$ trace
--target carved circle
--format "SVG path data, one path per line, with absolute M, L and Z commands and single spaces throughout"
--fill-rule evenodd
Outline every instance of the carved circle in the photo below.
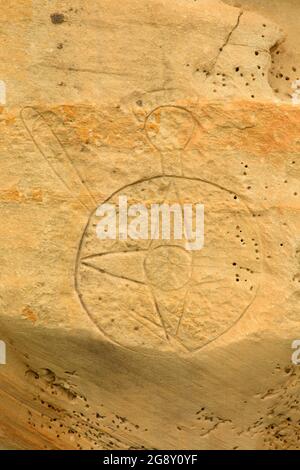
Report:
M 178 194 L 182 203 L 191 201 L 205 204 L 205 239 L 203 251 L 187 252 L 184 247 L 173 241 L 125 240 L 100 240 L 96 238 L 97 212 L 92 213 L 82 236 L 77 256 L 75 280 L 76 290 L 83 307 L 100 331 L 113 342 L 126 348 L 151 351 L 163 350 L 170 347 L 184 349 L 193 353 L 227 332 L 244 316 L 256 297 L 261 269 L 261 256 L 260 239 L 254 223 L 253 215 L 241 197 L 222 187 L 197 178 L 158 176 L 131 184 L 115 192 L 105 202 L 116 204 L 120 195 L 124 195 L 136 204 L 169 202 L 174 203 L 174 195 Z M 174 185 L 174 193 L 169 192 Z
M 194 131 L 196 122 L 192 114 L 184 108 L 176 106 L 160 106 L 150 113 L 146 120 L 145 127 L 145 131 L 148 138 L 152 145 L 157 149 L 161 151 L 174 150 L 182 150 L 186 147 L 192 136 Z

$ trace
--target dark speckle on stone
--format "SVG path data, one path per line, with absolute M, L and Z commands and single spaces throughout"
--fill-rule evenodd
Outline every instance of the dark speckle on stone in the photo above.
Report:
M 62 24 L 65 20 L 65 18 L 63 14 L 59 13 L 55 13 L 51 15 L 50 16 L 51 20 L 53 24 Z

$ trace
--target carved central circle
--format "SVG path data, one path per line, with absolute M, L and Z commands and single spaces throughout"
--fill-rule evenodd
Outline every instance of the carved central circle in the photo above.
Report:
M 172 290 L 176 290 L 184 286 L 190 279 L 192 271 L 192 259 L 191 254 L 187 252 L 184 248 L 177 246 L 159 246 L 149 252 L 145 260 L 145 271 L 148 279 L 151 284 L 165 291 Z

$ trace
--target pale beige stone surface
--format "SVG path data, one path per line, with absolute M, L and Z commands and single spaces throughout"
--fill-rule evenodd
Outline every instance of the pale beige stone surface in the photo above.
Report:
M 300 108 L 291 103 L 292 85 L 300 68 L 297 34 L 299 2 L 290 0 L 260 2 L 255 0 L 228 1 L 208 0 L 101 0 L 91 1 L 1 0 L 1 52 L 0 79 L 6 83 L 7 100 L 0 113 L 1 217 L 0 339 L 7 342 L 7 365 L 0 365 L 0 448 L 27 449 L 173 449 L 299 449 L 299 368 L 291 363 L 291 341 L 300 338 L 299 307 L 300 258 L 299 221 L 299 196 Z M 206 209 L 204 250 L 191 254 L 179 243 L 101 242 L 95 238 L 95 210 L 103 201 L 115 202 L 120 193 L 133 202 L 203 202 Z

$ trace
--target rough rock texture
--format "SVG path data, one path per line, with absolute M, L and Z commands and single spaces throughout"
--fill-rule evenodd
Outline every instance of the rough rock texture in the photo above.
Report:
M 292 81 L 300 78 L 299 21 L 299 3 L 295 0 L 221 2 L 217 0 L 102 0 L 90 1 L 2 0 L 1 11 L 0 79 L 6 83 L 7 101 L 0 113 L 0 158 L 1 264 L 0 303 L 1 339 L 7 343 L 7 365 L 0 365 L 0 442 L 2 448 L 27 449 L 164 449 L 300 449 L 299 369 L 291 363 L 291 342 L 300 337 L 299 309 L 300 255 L 299 223 L 300 129 L 300 108 L 291 103 Z M 206 209 L 204 249 L 191 255 L 180 246 L 150 245 L 145 242 L 101 242 L 93 237 L 96 208 L 105 201 L 113 201 L 122 193 L 134 202 L 203 202 Z

